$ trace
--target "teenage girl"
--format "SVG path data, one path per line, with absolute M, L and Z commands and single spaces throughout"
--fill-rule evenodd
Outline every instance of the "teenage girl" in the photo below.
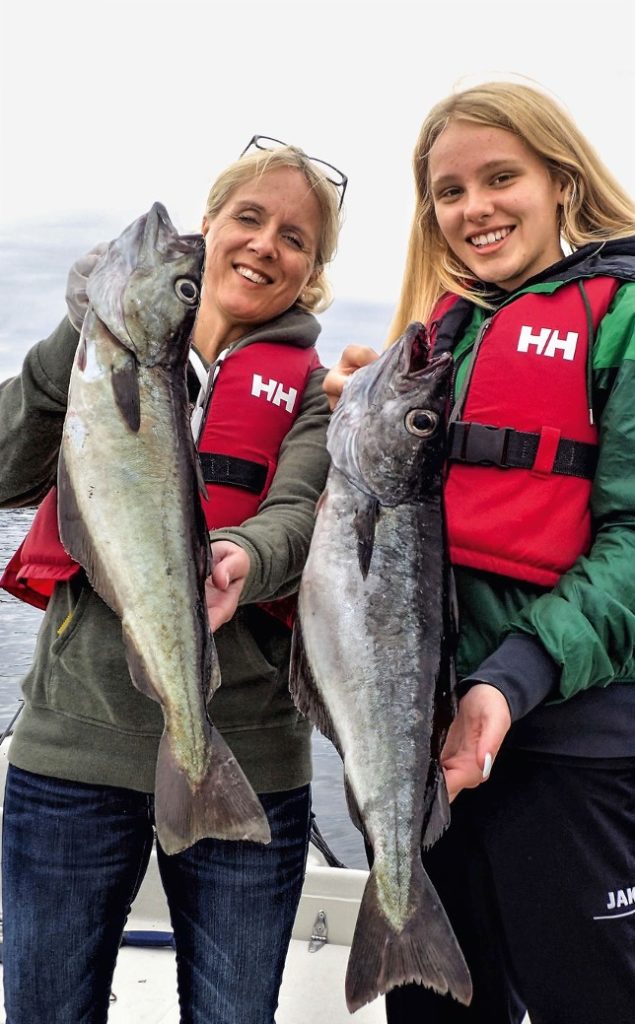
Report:
M 455 377 L 445 492 L 448 539 L 460 601 L 459 706 L 441 759 L 452 804 L 452 824 L 439 842 L 422 856 L 460 941 L 474 980 L 474 1000 L 469 1008 L 414 984 L 396 989 L 387 996 L 387 1021 L 443 1024 L 519 1024 L 528 1009 L 532 1024 L 628 1024 L 635 1007 L 635 659 L 635 206 L 564 111 L 536 88 L 492 82 L 454 95 L 435 106 L 424 122 L 413 156 L 417 198 L 400 302 L 392 327 L 393 341 L 413 319 L 426 323 L 434 348 L 454 353 Z M 333 405 L 350 373 L 377 356 L 372 350 L 351 346 L 324 382 Z

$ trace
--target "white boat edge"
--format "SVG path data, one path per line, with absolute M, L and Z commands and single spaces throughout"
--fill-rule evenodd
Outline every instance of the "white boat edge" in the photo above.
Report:
M 342 1024 L 351 1020 L 356 1024 L 385 1024 L 384 998 L 380 998 L 351 1015 L 345 1005 L 344 982 L 349 952 L 360 903 L 368 872 L 356 869 L 328 867 L 320 853 L 311 845 L 304 885 L 285 968 L 275 1024 Z M 149 948 L 123 945 L 120 951 L 113 981 L 113 999 L 108 1018 L 110 1024 L 177 1024 L 179 1019 L 174 952 L 170 947 Z M 147 873 L 126 925 L 126 931 L 169 932 L 171 928 L 154 852 Z M 323 912 L 326 921 L 327 941 L 312 953 L 309 949 L 312 934 Z M 0 791 L 3 801 L 9 739 L 0 746 Z M 6 1019 L 3 1007 L 0 1011 L 0 1024 L 5 1024 Z

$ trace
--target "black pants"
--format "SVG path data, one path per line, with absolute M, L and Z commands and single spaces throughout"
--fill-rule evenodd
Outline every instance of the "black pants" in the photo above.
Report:
M 489 781 L 473 791 L 464 791 L 452 805 L 452 825 L 423 861 L 445 907 L 471 971 L 475 995 L 469 1008 L 416 984 L 398 987 L 386 999 L 388 1024 L 520 1024 L 527 1008 L 532 1024 L 633 1024 L 635 1020 L 635 759 L 583 759 L 511 751 L 498 758 Z

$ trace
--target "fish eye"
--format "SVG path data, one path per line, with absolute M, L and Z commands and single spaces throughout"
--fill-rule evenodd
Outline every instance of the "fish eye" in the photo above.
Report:
M 430 410 L 418 409 L 413 409 L 406 414 L 405 421 L 406 430 L 417 437 L 425 438 L 430 437 L 436 430 L 439 420 L 438 414 Z
M 200 294 L 198 285 L 192 280 L 188 278 L 180 278 L 175 281 L 174 289 L 177 296 L 183 303 L 190 306 L 194 306 L 198 303 Z

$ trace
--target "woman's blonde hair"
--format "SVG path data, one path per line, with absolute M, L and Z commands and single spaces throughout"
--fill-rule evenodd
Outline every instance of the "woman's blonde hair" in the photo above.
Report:
M 568 114 L 550 97 L 534 88 L 511 82 L 490 82 L 456 93 L 434 106 L 423 123 L 413 155 L 413 164 L 417 198 L 408 249 L 400 299 L 390 331 L 390 340 L 395 340 L 412 320 L 426 321 L 441 295 L 448 291 L 468 297 L 480 305 L 487 306 L 487 298 L 473 289 L 473 276 L 465 265 L 453 255 L 438 227 L 429 180 L 429 157 L 432 146 L 450 121 L 463 121 L 506 130 L 521 138 L 546 164 L 551 173 L 567 185 L 559 229 L 562 237 L 573 250 L 590 242 L 622 237 L 635 233 L 635 204 L 607 168 Z
M 318 202 L 321 215 L 321 228 L 315 262 L 314 275 L 295 304 L 301 309 L 312 312 L 323 312 L 332 302 L 332 292 L 325 273 L 325 266 L 334 258 L 341 222 L 339 205 L 340 199 L 336 186 L 309 160 L 302 150 L 292 146 L 282 146 L 272 150 L 257 150 L 247 153 L 224 170 L 215 181 L 210 190 L 206 205 L 206 216 L 212 220 L 217 215 L 236 189 L 269 171 L 284 168 L 298 169 L 303 173 Z

